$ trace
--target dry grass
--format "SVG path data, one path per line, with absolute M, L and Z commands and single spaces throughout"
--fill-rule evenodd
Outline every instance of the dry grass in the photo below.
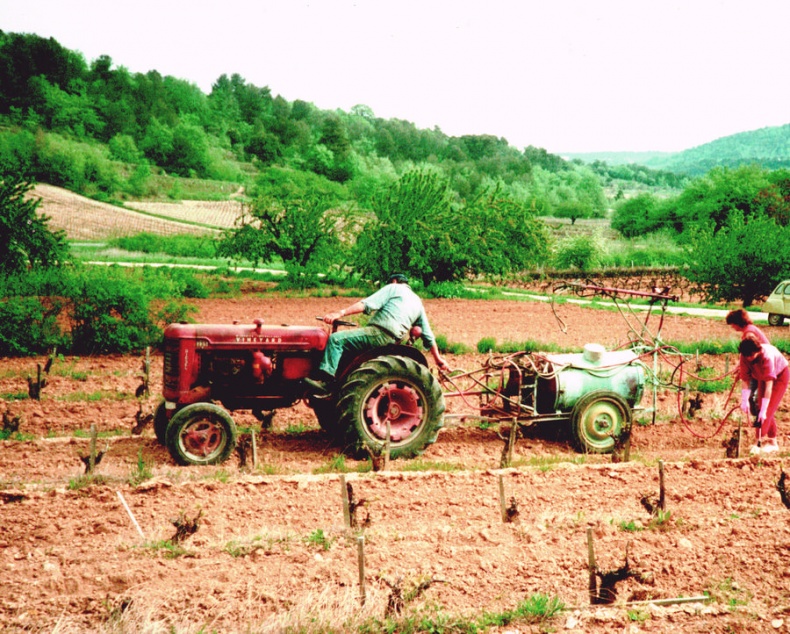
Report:
M 92 200 L 58 187 L 39 183 L 30 194 L 42 200 L 38 211 L 50 218 L 49 227 L 56 230 L 63 230 L 70 241 L 93 241 L 138 234 L 144 232 L 158 235 L 203 234 L 215 231 L 225 227 L 236 203 L 228 201 L 214 203 L 199 201 L 192 203 L 156 203 L 179 208 L 179 212 L 168 214 L 156 212 L 160 215 L 168 215 L 174 219 L 158 218 L 128 209 Z M 215 229 L 188 224 L 196 222 L 212 226 L 214 218 L 218 219 Z
M 170 203 L 166 202 L 136 202 L 128 203 L 128 207 L 160 216 L 165 216 L 181 222 L 198 223 L 219 228 L 228 228 L 233 226 L 242 213 L 242 202 L 229 200 L 227 201 L 182 201 Z

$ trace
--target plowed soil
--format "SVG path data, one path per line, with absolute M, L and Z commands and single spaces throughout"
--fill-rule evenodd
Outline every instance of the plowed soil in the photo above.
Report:
M 748 458 L 752 429 L 739 457 L 728 457 L 724 446 L 739 422 L 724 394 L 706 395 L 696 416 L 681 415 L 675 391 L 659 391 L 656 413 L 636 417 L 628 462 L 613 462 L 611 456 L 576 454 L 561 426 L 523 428 L 509 468 L 499 469 L 507 428 L 453 417 L 420 460 L 393 462 L 387 472 L 366 470 L 367 464 L 343 457 L 321 432 L 311 411 L 303 405 L 277 412 L 271 428 L 256 433 L 257 461 L 253 467 L 248 451 L 217 467 L 179 467 L 157 442 L 149 424 L 138 436 L 131 433 L 138 410 L 149 411 L 161 387 L 161 355 L 152 352 L 150 398 L 134 398 L 142 380 L 144 356 L 56 358 L 39 400 L 11 397 L 28 393 L 27 380 L 46 359 L 0 359 L 0 392 L 6 397 L 4 425 L 18 424 L 22 439 L 0 441 L 0 631 L 199 632 L 357 631 L 359 622 L 382 619 L 401 587 L 405 600 L 402 615 L 429 613 L 450 633 L 486 613 L 504 613 L 535 594 L 558 598 L 566 608 L 551 620 L 520 620 L 489 627 L 493 632 L 749 632 L 790 631 L 790 514 L 776 485 L 788 461 L 788 404 L 779 411 L 780 454 Z M 480 339 L 546 342 L 579 349 L 588 342 L 616 349 L 641 322 L 613 311 L 535 302 L 433 300 L 425 302 L 435 333 L 474 349 Z M 353 298 L 288 299 L 263 296 L 197 301 L 196 321 L 226 323 L 263 317 L 267 322 L 316 325 L 315 317 L 352 303 Z M 689 342 L 737 337 L 721 320 L 666 316 L 661 333 L 665 342 Z M 615 603 L 591 606 L 589 560 L 592 551 L 599 573 L 623 577 L 605 593 L 598 577 L 596 594 Z M 343 466 L 355 497 L 357 531 L 345 529 L 339 468 Z M 100 457 L 91 484 L 83 482 L 91 425 L 97 426 Z M 734 367 L 735 359 L 700 357 L 687 362 L 691 370 L 709 366 L 718 375 Z M 483 363 L 483 354 L 447 355 L 452 367 L 471 370 Z M 197 530 L 174 546 L 177 523 L 196 519 Z M 261 426 L 249 412 L 233 414 L 240 428 Z M 667 378 L 679 357 L 665 357 L 657 370 Z M 658 501 L 663 472 L 665 512 L 648 512 Z M 517 517 L 503 522 L 500 493 Z M 460 415 L 469 407 L 448 399 L 448 412 Z M 768 337 L 785 336 L 786 329 L 765 327 Z M 364 555 L 364 586 L 360 582 L 360 554 Z M 649 393 L 642 405 L 652 407 Z

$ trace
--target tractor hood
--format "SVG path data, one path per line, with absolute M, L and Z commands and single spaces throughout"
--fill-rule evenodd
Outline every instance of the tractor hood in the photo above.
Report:
M 261 319 L 257 319 L 251 324 L 170 324 L 164 331 L 164 341 L 179 339 L 195 340 L 197 349 L 206 348 L 218 349 L 261 348 L 269 350 L 324 350 L 329 335 L 325 328 L 319 326 L 313 327 L 282 325 L 265 325 Z

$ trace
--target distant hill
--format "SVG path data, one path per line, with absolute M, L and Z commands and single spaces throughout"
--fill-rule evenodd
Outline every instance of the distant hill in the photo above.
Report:
M 672 156 L 672 153 L 664 152 L 630 152 L 626 151 L 618 152 L 609 151 L 609 152 L 569 153 L 564 153 L 560 156 L 567 160 L 572 160 L 577 159 L 587 163 L 591 163 L 597 161 L 602 161 L 612 165 L 620 165 L 633 164 L 648 165 L 650 161 L 659 160 Z
M 603 161 L 611 165 L 620 165 L 634 163 L 658 170 L 663 170 L 695 176 L 703 174 L 715 167 L 722 166 L 731 168 L 746 164 L 757 164 L 769 169 L 790 168 L 790 124 L 781 126 L 769 127 L 735 134 L 677 153 L 647 152 L 610 152 L 565 154 L 564 158 L 581 160 L 586 163 L 597 161 Z
M 706 144 L 664 157 L 653 159 L 645 165 L 654 168 L 687 173 L 691 175 L 702 174 L 717 166 L 734 167 L 746 164 L 757 164 L 769 169 L 790 167 L 790 124 L 781 126 L 761 128 L 757 130 L 739 133 L 718 139 Z

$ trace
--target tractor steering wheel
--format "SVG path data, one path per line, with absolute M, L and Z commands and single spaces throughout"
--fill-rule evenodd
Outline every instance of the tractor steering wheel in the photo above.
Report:
M 338 327 L 342 326 L 353 327 L 358 327 L 358 323 L 338 319 L 331 323 L 331 328 L 332 332 L 337 332 Z M 324 323 L 323 317 L 317 315 L 316 319 Z

